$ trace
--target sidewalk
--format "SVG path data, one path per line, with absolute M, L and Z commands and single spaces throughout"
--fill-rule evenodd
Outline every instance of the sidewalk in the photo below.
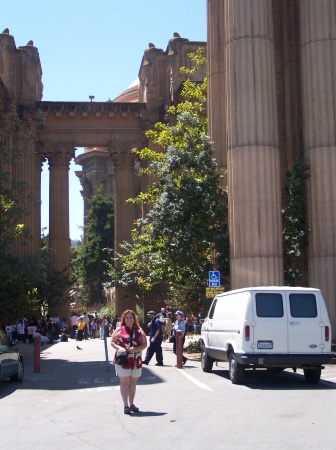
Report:
M 54 376 L 60 373 L 60 368 L 66 368 L 68 373 L 71 367 L 74 371 L 77 365 L 77 370 L 83 370 L 87 375 L 90 371 L 90 366 L 96 371 L 98 366 L 101 370 L 115 372 L 112 362 L 114 355 L 114 350 L 110 344 L 110 336 L 106 340 L 108 356 L 108 361 L 106 361 L 106 357 L 104 340 L 96 339 L 91 339 L 82 341 L 78 341 L 71 339 L 67 342 L 59 342 L 51 345 L 47 344 L 41 347 L 40 358 L 40 372 L 45 375 L 49 374 Z M 34 345 L 27 343 L 20 343 L 14 347 L 18 348 L 24 357 L 25 371 L 25 379 L 29 378 L 34 372 Z M 176 365 L 176 355 L 172 352 L 173 344 L 165 342 L 162 343 L 164 366 L 173 367 Z M 144 367 L 154 368 L 156 363 L 155 354 L 149 365 Z M 190 361 L 198 360 L 197 356 L 184 354 Z M 144 359 L 146 351 L 142 351 L 142 356 Z M 188 366 L 188 362 L 184 367 Z

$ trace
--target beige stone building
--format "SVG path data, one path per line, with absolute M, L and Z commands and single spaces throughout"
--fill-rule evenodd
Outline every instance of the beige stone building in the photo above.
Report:
M 227 170 L 229 193 L 230 252 L 231 258 L 231 287 L 236 288 L 249 285 L 283 285 L 282 225 L 281 220 L 282 196 L 286 170 L 290 169 L 294 159 L 305 157 L 310 163 L 310 177 L 307 181 L 309 241 L 308 253 L 306 258 L 307 274 L 302 283 L 321 289 L 326 299 L 335 337 L 336 329 L 336 203 L 336 94 L 336 4 L 335 0 L 207 0 L 208 34 L 208 68 L 209 82 L 208 99 L 209 133 L 214 143 L 216 157 L 220 165 Z
M 229 189 L 229 214 L 232 288 L 257 285 L 283 285 L 282 209 L 284 205 L 283 191 L 286 173 L 296 158 L 306 158 L 310 165 L 310 177 L 307 182 L 307 204 L 309 233 L 309 247 L 303 261 L 305 269 L 302 284 L 320 288 L 326 298 L 335 336 L 336 328 L 336 245 L 336 179 L 334 175 L 336 171 L 336 70 L 335 66 L 336 26 L 336 0 L 207 0 L 208 40 L 208 103 L 209 133 L 214 143 L 215 154 L 220 167 L 227 170 L 227 181 Z M 21 170 L 34 192 L 39 193 L 41 163 L 44 158 L 49 160 L 50 180 L 50 244 L 56 251 L 51 267 L 61 269 L 69 264 L 68 189 L 68 168 L 76 146 L 85 147 L 87 151 L 76 160 L 82 165 L 81 177 L 84 201 L 102 181 L 115 200 L 115 247 L 130 236 L 131 223 L 140 212 L 124 203 L 126 199 L 138 193 L 148 181 L 138 175 L 139 163 L 131 152 L 132 148 L 147 146 L 144 131 L 163 118 L 165 106 L 177 100 L 182 80 L 178 70 L 180 66 L 188 64 L 187 54 L 206 43 L 191 42 L 175 34 L 164 51 L 151 44 L 144 52 L 139 71 L 139 84 L 129 88 L 116 99 L 105 103 L 42 102 L 41 68 L 37 50 L 32 43 L 16 48 L 13 37 L 6 31 L 0 35 L 0 78 L 1 108 L 6 109 L 11 102 L 26 109 L 42 111 L 46 118 L 45 126 L 39 133 L 39 146 L 36 150 L 36 159 L 28 161 Z M 36 238 L 28 251 L 37 251 L 39 247 L 40 216 L 37 210 L 29 222 Z M 117 308 L 122 306 L 135 307 L 136 300 L 120 290 L 117 294 Z M 156 310 L 158 306 L 153 298 L 146 303 Z M 58 314 L 66 316 L 68 312 L 66 304 Z M 142 307 L 147 308 L 142 298 Z

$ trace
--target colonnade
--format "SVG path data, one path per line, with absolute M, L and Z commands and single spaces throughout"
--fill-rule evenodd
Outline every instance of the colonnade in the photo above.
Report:
M 227 169 L 229 193 L 229 212 L 231 267 L 231 287 L 237 288 L 249 285 L 282 285 L 283 281 L 281 199 L 286 171 L 296 157 L 305 157 L 310 163 L 310 176 L 307 186 L 307 204 L 309 223 L 308 284 L 321 289 L 326 299 L 334 331 L 336 332 L 336 236 L 336 157 L 336 51 L 336 0 L 252 0 L 207 0 L 208 24 L 209 99 L 208 103 L 209 131 L 213 141 L 217 160 L 223 169 Z

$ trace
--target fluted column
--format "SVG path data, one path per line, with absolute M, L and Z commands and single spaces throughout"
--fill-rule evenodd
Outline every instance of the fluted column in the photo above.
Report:
M 126 200 L 135 196 L 133 184 L 134 164 L 135 158 L 131 151 L 133 147 L 121 146 L 115 146 L 111 148 L 110 153 L 115 169 L 114 223 L 114 233 L 115 231 L 114 245 L 115 251 L 123 253 L 119 245 L 125 241 L 131 242 L 131 231 L 134 227 L 135 213 L 135 209 L 134 205 L 126 204 Z M 126 309 L 130 308 L 135 311 L 136 305 L 135 296 L 128 293 L 127 289 L 118 287 L 116 290 L 116 311 L 119 315 Z
M 69 223 L 69 178 L 68 174 L 70 161 L 74 156 L 74 149 L 72 145 L 62 145 L 54 146 L 54 153 L 48 152 L 47 156 L 49 161 L 50 180 L 49 193 L 49 248 L 53 249 L 49 266 L 50 271 L 58 271 L 67 274 L 70 266 L 70 246 Z M 58 303 L 51 313 L 57 312 L 60 318 L 69 318 L 70 310 L 68 295 L 68 290 L 65 290 L 63 297 L 62 302 Z
M 336 81 L 336 4 L 335 0 L 305 0 L 300 2 L 301 53 L 304 130 L 304 140 L 305 154 L 310 163 L 309 196 L 308 202 L 310 235 L 309 248 L 309 269 L 310 285 L 321 289 L 326 299 L 335 337 L 336 333 L 336 222 L 336 118 L 335 103 Z
M 231 278 L 231 288 L 261 285 L 283 285 L 283 263 L 282 252 L 279 150 L 277 120 L 273 33 L 272 3 L 268 0 L 225 0 L 225 21 L 220 25 L 226 29 L 227 98 L 226 98 L 228 141 L 229 228 L 230 232 Z
M 83 243 L 86 244 L 87 242 L 86 233 L 87 217 L 89 210 L 89 199 L 92 197 L 93 193 L 92 184 L 88 178 L 84 176 L 81 177 L 79 177 L 83 189 L 82 189 L 81 193 L 83 200 L 84 207 L 83 216 Z
M 44 158 L 36 154 L 34 147 L 34 143 L 25 141 L 19 138 L 16 143 L 21 149 L 23 153 L 17 165 L 13 165 L 12 176 L 16 182 L 24 183 L 25 187 L 23 192 L 18 192 L 19 204 L 22 209 L 22 215 L 19 219 L 19 222 L 24 224 L 25 228 L 29 236 L 20 236 L 15 242 L 13 248 L 14 253 L 21 256 L 28 255 L 36 256 L 40 253 L 41 247 L 41 177 L 42 163 Z
M 224 25 L 225 17 L 225 0 L 207 0 L 207 50 L 208 72 L 208 132 L 210 137 L 214 144 L 214 152 L 217 163 L 220 169 L 225 170 L 227 165 L 226 130 L 225 94 L 226 90 L 226 79 L 225 72 L 226 68 L 225 35 L 225 29 Z

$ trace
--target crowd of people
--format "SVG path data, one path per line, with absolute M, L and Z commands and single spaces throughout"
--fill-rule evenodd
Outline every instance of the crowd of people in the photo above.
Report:
M 42 344 L 47 343 L 53 344 L 55 342 L 69 338 L 75 339 L 79 341 L 90 339 L 102 339 L 111 335 L 119 324 L 121 319 L 116 314 L 113 319 L 105 315 L 99 316 L 96 310 L 94 313 L 88 314 L 84 311 L 83 314 L 73 313 L 69 320 L 61 319 L 55 315 L 49 315 L 36 317 L 34 316 L 24 315 L 6 323 L 0 323 L 0 329 L 6 332 L 10 343 L 32 343 L 34 333 L 37 332 L 41 334 L 41 338 Z M 160 324 L 161 329 L 160 334 L 162 342 L 169 342 L 171 337 L 171 331 L 176 318 L 169 307 L 165 308 L 163 307 L 157 315 L 153 310 L 154 317 Z M 192 338 L 197 332 L 200 327 L 198 318 L 194 316 L 183 318 L 185 325 L 185 333 L 187 339 Z M 156 322 L 150 316 L 146 316 L 151 320 L 141 326 L 150 334 L 151 330 Z M 155 342 L 159 339 L 156 335 Z
M 8 341 L 13 344 L 20 343 L 33 343 L 34 334 L 38 333 L 41 338 L 41 344 L 52 344 L 55 342 L 68 340 L 70 338 L 78 340 L 99 338 L 104 340 L 104 336 L 109 336 L 111 332 L 116 328 L 119 320 L 118 316 L 115 316 L 113 320 L 106 316 L 99 317 L 96 310 L 92 315 L 85 312 L 81 315 L 75 312 L 69 320 L 61 319 L 55 315 L 37 316 L 24 315 L 17 318 L 6 323 L 0 323 L 0 327 L 7 335 Z

